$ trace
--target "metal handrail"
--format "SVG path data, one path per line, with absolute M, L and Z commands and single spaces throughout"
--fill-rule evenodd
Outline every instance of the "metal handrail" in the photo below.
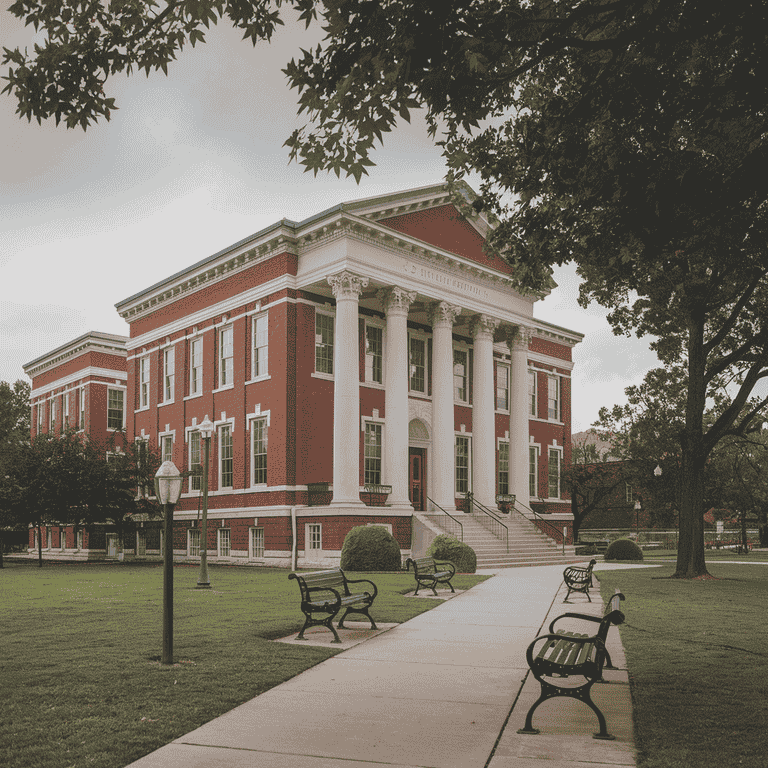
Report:
M 556 535 L 552 537 L 556 541 L 557 537 L 561 537 L 562 553 L 565 554 L 565 537 L 562 533 L 551 521 L 547 520 L 537 512 L 530 507 L 516 500 L 511 506 L 520 516 L 529 521 L 529 519 L 522 510 L 518 509 L 518 505 L 528 510 L 535 519 L 542 522 L 546 526 L 553 530 Z
M 427 501 L 442 511 L 440 512 L 452 521 L 459 526 L 459 540 L 463 541 L 463 524 L 430 498 L 427 496 Z M 442 525 L 440 526 L 452 533 L 450 530 L 450 525 Z M 441 513 L 428 512 L 426 514 L 439 514 Z
M 466 498 L 470 514 L 478 518 L 480 522 L 494 534 L 505 541 L 506 551 L 509 552 L 509 528 L 502 520 L 497 517 L 495 513 L 480 502 L 476 501 L 472 492 L 466 492 Z M 482 514 L 476 514 L 474 510 L 476 506 Z M 498 534 L 501 528 L 504 532 L 503 536 Z

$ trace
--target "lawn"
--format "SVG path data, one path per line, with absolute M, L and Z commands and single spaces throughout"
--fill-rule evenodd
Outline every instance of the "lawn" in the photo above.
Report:
M 768 562 L 768 550 L 763 549 L 759 550 L 752 550 L 748 554 L 738 553 L 732 550 L 726 549 L 709 549 L 705 551 L 705 560 L 709 562 L 716 561 L 761 562 Z M 670 560 L 676 560 L 677 556 L 677 550 L 643 550 L 644 559 L 651 562 L 658 559 Z
M 675 571 L 671 563 L 654 569 L 599 571 L 603 599 L 608 599 L 617 586 L 627 596 L 623 607 L 628 621 L 619 628 L 631 678 L 639 768 L 763 768 L 767 765 L 765 739 L 768 722 L 768 634 L 766 630 L 766 608 L 768 604 L 768 565 L 711 564 L 709 570 L 714 578 L 686 581 L 667 578 Z
M 287 570 L 231 567 L 210 567 L 211 590 L 195 590 L 198 568 L 176 566 L 174 572 L 174 666 L 159 665 L 162 642 L 162 565 L 48 564 L 41 569 L 31 564 L 8 563 L 0 572 L 0 682 L 3 706 L 0 721 L 0 765 L 4 768 L 119 768 L 337 653 L 336 647 L 299 647 L 270 641 L 297 631 L 303 624 L 297 584 L 289 580 Z M 405 599 L 404 593 L 413 590 L 413 575 L 405 573 L 348 575 L 375 580 L 379 593 L 371 612 L 377 622 L 401 622 L 432 608 L 435 601 Z M 460 575 L 453 580 L 457 589 L 466 589 L 488 577 Z

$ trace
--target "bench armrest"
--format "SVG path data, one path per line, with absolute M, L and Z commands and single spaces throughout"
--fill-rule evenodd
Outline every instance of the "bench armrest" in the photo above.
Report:
M 549 624 L 549 633 L 554 633 L 554 625 L 562 619 L 570 618 L 588 621 L 600 624 L 603 620 L 603 616 L 596 616 L 592 615 L 568 612 L 557 617 Z
M 451 576 L 455 575 L 455 566 L 452 562 L 448 561 L 439 561 L 435 560 L 435 565 L 440 567 L 446 566 L 452 571 Z
M 341 595 L 335 588 L 325 586 L 321 587 L 306 587 L 306 602 L 313 602 L 312 593 L 332 593 L 334 596 L 334 600 L 329 602 L 329 604 L 334 604 L 341 605 Z
M 346 579 L 347 584 L 351 584 L 366 583 L 370 584 L 373 588 L 373 592 L 371 596 L 372 599 L 376 597 L 377 593 L 377 588 L 374 582 L 366 579 L 362 579 L 356 580 Z

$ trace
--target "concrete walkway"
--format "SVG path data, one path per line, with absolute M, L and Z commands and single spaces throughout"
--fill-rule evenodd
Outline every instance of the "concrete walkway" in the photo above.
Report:
M 592 590 L 593 604 L 581 595 L 571 597 L 571 604 L 563 604 L 562 565 L 501 569 L 493 578 L 442 603 L 433 610 L 371 637 L 370 630 L 351 629 L 342 635 L 348 649 L 133 763 L 131 768 L 370 768 L 371 764 L 404 768 L 563 768 L 587 764 L 594 766 L 635 766 L 631 703 L 624 655 L 617 628 L 610 629 L 607 648 L 620 671 L 606 671 L 607 683 L 592 688 L 593 699 L 605 714 L 609 732 L 616 736 L 616 741 L 595 741 L 591 735 L 599 729 L 596 716 L 583 702 L 561 698 L 548 701 L 537 708 L 533 721 L 541 735 L 519 735 L 529 706 L 538 698 L 539 685 L 528 673 L 524 650 L 554 617 L 569 611 L 603 614 L 598 588 Z M 312 642 L 329 643 L 331 636 L 325 629 Z M 632 595 L 622 606 L 631 618 Z

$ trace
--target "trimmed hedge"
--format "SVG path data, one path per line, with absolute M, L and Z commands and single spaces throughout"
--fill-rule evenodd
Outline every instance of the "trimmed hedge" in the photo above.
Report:
M 605 561 L 612 560 L 643 561 L 643 552 L 635 542 L 629 539 L 618 539 L 610 544 L 604 555 Z
M 426 554 L 436 560 L 448 561 L 454 564 L 457 573 L 476 573 L 477 559 L 476 554 L 470 546 L 447 534 L 441 534 L 436 537 L 429 546 Z
M 340 566 L 343 570 L 356 571 L 400 571 L 402 559 L 399 544 L 385 527 L 377 525 L 358 526 L 351 529 L 345 538 L 342 549 Z

